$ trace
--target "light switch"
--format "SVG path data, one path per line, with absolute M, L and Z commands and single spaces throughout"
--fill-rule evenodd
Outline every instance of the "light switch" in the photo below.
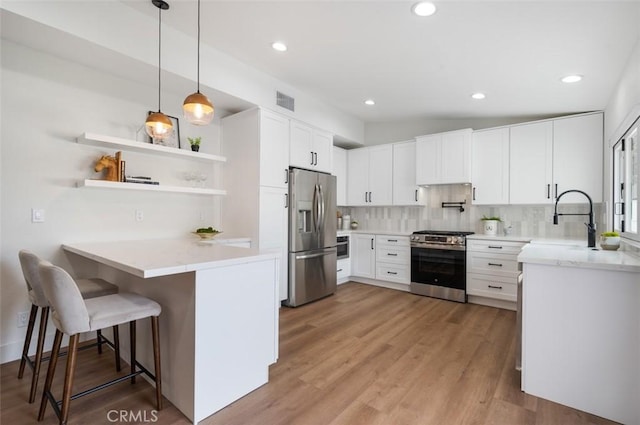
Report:
M 135 217 L 136 221 L 143 221 L 144 219 L 144 214 L 143 210 L 136 210 L 135 213 Z
M 31 211 L 31 219 L 33 223 L 37 223 L 46 221 L 45 220 L 45 211 L 44 209 L 40 209 L 32 208 Z

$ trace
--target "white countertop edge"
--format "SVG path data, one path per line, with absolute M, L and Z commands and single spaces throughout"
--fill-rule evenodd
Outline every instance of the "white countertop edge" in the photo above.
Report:
M 593 250 L 583 246 L 567 245 L 535 244 L 529 244 L 523 248 L 522 252 L 518 256 L 518 261 L 527 264 L 531 264 L 550 265 L 564 267 L 571 267 L 640 273 L 640 256 L 630 252 L 622 251 Z
M 414 231 L 400 231 L 378 230 L 370 230 L 358 229 L 356 230 L 338 230 L 338 235 L 359 234 L 370 234 L 379 235 L 400 236 L 410 236 Z

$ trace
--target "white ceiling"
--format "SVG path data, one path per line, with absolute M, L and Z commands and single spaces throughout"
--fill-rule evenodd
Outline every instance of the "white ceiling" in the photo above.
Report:
M 238 59 L 367 122 L 397 121 L 414 119 L 543 116 L 604 109 L 627 61 L 640 36 L 640 1 L 435 1 L 439 11 L 431 17 L 419 18 L 411 13 L 412 1 L 224 1 L 202 0 L 202 42 Z M 162 23 L 196 37 L 197 5 L 195 0 L 169 0 L 170 9 L 162 14 Z M 124 4 L 156 17 L 159 11 L 147 0 L 126 0 Z M 561 83 L 559 78 L 572 73 L 584 74 L 583 82 L 570 85 Z M 269 45 L 276 40 L 284 41 L 290 47 L 286 53 L 275 52 Z M 478 90 L 487 94 L 485 101 L 475 101 L 469 96 Z M 362 103 L 367 98 L 375 98 L 377 105 L 369 108 Z

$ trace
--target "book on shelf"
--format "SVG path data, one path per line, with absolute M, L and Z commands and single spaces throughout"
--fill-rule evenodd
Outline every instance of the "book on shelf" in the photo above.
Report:
M 145 178 L 127 177 L 129 176 L 125 177 L 124 182 L 131 183 L 146 184 L 155 185 L 159 185 L 159 183 L 160 182 Z

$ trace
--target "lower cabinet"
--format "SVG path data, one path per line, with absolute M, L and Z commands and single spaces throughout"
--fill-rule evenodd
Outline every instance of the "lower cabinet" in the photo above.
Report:
M 485 239 L 479 240 L 467 239 L 467 295 L 470 296 L 469 301 L 515 310 L 517 298 L 517 284 L 518 278 L 522 271 L 517 260 L 517 256 L 527 241 L 510 241 L 495 239 Z
M 409 237 L 405 236 L 388 236 L 376 235 L 376 279 L 394 282 L 409 285 L 410 281 L 410 246 Z
M 340 284 L 345 283 L 349 280 L 349 276 L 351 276 L 351 258 L 344 258 L 346 259 L 341 259 L 337 261 L 337 283 Z
M 371 278 L 375 278 L 375 262 L 376 258 L 375 253 L 375 243 L 376 237 L 372 234 L 351 234 L 350 242 L 351 246 L 351 257 L 352 261 L 351 266 L 351 271 L 353 276 Z

